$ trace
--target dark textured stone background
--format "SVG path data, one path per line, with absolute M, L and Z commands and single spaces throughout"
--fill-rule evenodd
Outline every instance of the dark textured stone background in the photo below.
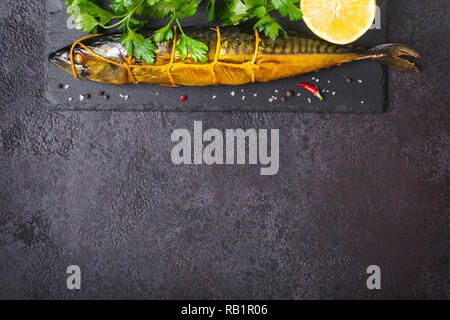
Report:
M 424 55 L 422 75 L 389 71 L 388 111 L 379 115 L 233 113 L 169 113 L 49 112 L 43 104 L 43 75 L 44 16 L 43 1 L 0 1 L 0 213 L 0 298 L 399 298 L 449 298 L 450 131 L 449 124 L 449 72 L 448 0 L 421 1 L 393 0 L 389 2 L 389 39 L 412 45 Z M 194 120 L 204 120 L 204 127 L 231 128 L 281 128 L 281 170 L 275 178 L 261 178 L 257 167 L 238 167 L 172 166 L 170 159 L 172 129 L 192 126 Z M 76 292 L 67 291 L 65 269 L 70 264 L 79 264 L 83 272 L 83 290 Z M 365 286 L 365 267 L 376 263 L 382 267 L 382 291 L 368 291 Z

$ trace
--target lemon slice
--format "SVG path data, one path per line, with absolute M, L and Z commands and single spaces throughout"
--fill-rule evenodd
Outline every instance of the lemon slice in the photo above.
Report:
M 329 42 L 342 45 L 351 43 L 358 39 L 369 30 L 373 23 L 376 15 L 376 0 L 301 0 L 301 9 L 303 13 L 303 20 L 313 33 L 325 40 Z

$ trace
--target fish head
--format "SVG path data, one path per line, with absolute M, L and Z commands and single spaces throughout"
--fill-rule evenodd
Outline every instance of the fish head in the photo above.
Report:
M 126 53 L 122 46 L 114 39 L 96 37 L 82 41 L 83 45 L 78 44 L 73 47 L 69 46 L 56 51 L 49 55 L 49 62 L 65 72 L 75 75 L 80 78 L 102 83 L 121 84 L 128 83 L 128 70 L 123 64 Z

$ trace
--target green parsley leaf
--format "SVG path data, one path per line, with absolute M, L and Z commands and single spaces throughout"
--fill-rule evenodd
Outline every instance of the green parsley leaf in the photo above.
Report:
M 275 19 L 268 14 L 267 14 L 255 24 L 254 28 L 256 28 L 261 32 L 262 32 L 274 42 L 276 38 L 280 32 L 284 35 L 286 36 L 287 34 L 285 30 L 281 27 Z
M 225 25 L 237 25 L 242 22 L 249 19 L 249 9 L 245 3 L 241 0 L 230 0 L 228 4 L 224 9 L 218 16 L 223 20 Z
M 263 18 L 267 13 L 266 7 L 264 6 L 260 6 L 254 9 L 254 11 L 255 15 L 259 18 Z
M 175 9 L 176 11 L 176 4 L 171 1 L 161 0 L 160 0 L 151 5 L 149 4 L 145 6 L 142 12 L 142 15 L 148 17 L 154 18 L 163 19 L 170 15 Z
M 303 19 L 302 18 L 302 13 L 301 11 L 294 3 L 298 2 L 298 0 L 271 0 L 271 2 L 275 9 L 277 9 L 283 17 L 289 16 L 290 21 L 295 21 Z
M 111 1 L 110 6 L 111 10 L 114 15 L 121 15 L 126 13 L 126 8 L 127 4 L 125 3 L 128 1 L 124 0 L 113 0 L 115 1 Z
M 195 61 L 207 62 L 208 58 L 206 54 L 209 49 L 207 45 L 186 35 L 182 33 L 178 42 L 176 46 L 177 51 L 180 55 L 181 60 L 185 60 L 189 54 L 191 58 Z
M 97 26 L 107 24 L 113 17 L 113 15 L 100 7 L 95 3 L 91 1 L 87 0 L 66 0 L 67 11 L 72 18 L 75 23 L 77 23 L 77 28 L 89 33 L 96 31 Z
M 137 33 L 130 29 L 130 30 L 121 37 L 120 42 L 127 51 L 129 55 L 134 55 L 135 59 L 142 60 L 149 64 L 154 64 L 155 60 L 155 54 L 153 51 L 157 49 L 157 46 L 148 38 L 144 38 L 141 34 Z
M 172 19 L 166 26 L 159 29 L 154 32 L 153 37 L 154 41 L 157 43 L 170 40 L 173 38 L 172 24 L 174 19 Z

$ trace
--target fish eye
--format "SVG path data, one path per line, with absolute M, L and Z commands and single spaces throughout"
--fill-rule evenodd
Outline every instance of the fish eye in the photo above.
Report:
M 77 64 L 83 64 L 85 61 L 85 59 L 83 55 L 79 53 L 77 53 L 76 55 L 75 53 L 74 59 Z

